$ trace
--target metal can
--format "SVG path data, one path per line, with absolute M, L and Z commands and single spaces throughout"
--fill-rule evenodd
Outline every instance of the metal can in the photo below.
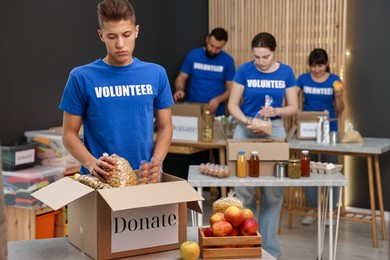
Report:
M 290 159 L 288 162 L 288 177 L 291 178 L 300 178 L 301 176 L 301 163 L 300 159 Z
M 337 133 L 336 131 L 332 131 L 331 133 L 330 131 L 330 144 L 332 145 L 336 145 L 337 141 Z
M 280 178 L 286 177 L 287 164 L 284 162 L 277 162 L 275 165 L 275 167 L 274 176 Z

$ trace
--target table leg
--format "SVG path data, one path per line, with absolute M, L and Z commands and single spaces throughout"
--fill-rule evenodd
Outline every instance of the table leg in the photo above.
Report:
M 317 229 L 318 235 L 317 233 L 318 245 L 318 252 L 317 259 L 320 260 L 321 260 L 322 250 L 321 246 L 322 244 L 322 237 L 321 216 L 321 202 L 322 204 L 321 197 L 321 189 L 319 186 L 317 189 L 317 225 Z
M 225 148 L 219 148 L 219 156 L 220 164 L 222 165 L 226 164 L 225 152 Z M 221 197 L 227 197 L 227 189 L 228 188 L 224 187 L 219 188 L 221 189 Z
M 376 178 L 378 202 L 379 203 L 380 215 L 381 220 L 382 234 L 383 240 L 387 240 L 387 236 L 385 219 L 384 212 L 383 198 L 382 189 L 381 179 L 380 172 L 379 160 L 378 155 L 374 155 L 374 162 Z
M 373 240 L 373 244 L 374 248 L 378 248 L 377 226 L 376 220 L 375 203 L 374 188 L 372 167 L 372 158 L 369 154 L 367 157 L 368 172 L 369 190 L 370 199 L 371 211 L 371 215 Z
M 329 188 L 329 260 L 333 260 L 333 188 L 331 185 Z
M 341 202 L 343 193 L 343 189 L 342 185 L 339 189 L 338 206 L 337 212 L 336 225 L 336 232 L 334 246 L 334 254 L 333 259 L 335 260 L 336 258 L 337 245 L 338 239 L 339 224 L 340 218 Z
M 197 224 L 199 227 L 203 226 L 203 214 L 201 213 L 197 213 Z M 199 194 L 203 197 L 203 187 L 197 187 L 197 190 Z M 203 202 L 200 200 L 199 202 L 200 208 L 203 212 Z

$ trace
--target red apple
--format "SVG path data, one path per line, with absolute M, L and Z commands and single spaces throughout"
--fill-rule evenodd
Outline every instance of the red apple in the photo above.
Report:
M 206 237 L 213 237 L 213 231 L 211 227 L 206 227 L 208 228 L 205 228 L 203 232 Z
M 231 223 L 234 227 L 238 227 L 241 223 L 243 219 L 243 215 L 242 214 L 241 209 L 236 206 L 232 205 L 234 206 L 230 206 L 225 210 L 224 215 L 225 219 Z
M 217 212 L 213 214 L 210 218 L 210 226 L 213 226 L 214 223 L 224 220 L 226 220 L 224 216 L 224 213 L 220 212 Z
M 242 212 L 243 218 L 253 218 L 254 220 L 254 215 L 251 209 L 247 208 L 246 209 L 242 209 Z
M 228 235 L 231 236 L 239 236 L 240 234 L 239 228 L 237 227 L 233 227 L 232 232 Z
M 239 228 L 240 230 L 240 234 L 243 236 L 249 236 L 256 235 L 258 231 L 258 224 L 256 220 L 252 218 L 245 218 L 242 222 Z
M 214 237 L 218 237 L 227 236 L 232 232 L 233 227 L 231 223 L 227 221 L 223 220 L 221 221 L 219 221 L 213 224 L 212 227 Z

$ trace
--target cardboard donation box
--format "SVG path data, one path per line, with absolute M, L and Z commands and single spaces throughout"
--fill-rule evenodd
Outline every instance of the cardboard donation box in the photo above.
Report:
M 183 179 L 164 173 L 161 183 L 118 188 L 94 190 L 88 186 L 78 182 L 68 176 L 34 193 L 33 196 L 43 201 L 49 206 L 56 210 L 68 204 L 68 241 L 90 256 L 95 259 L 113 259 L 167 250 L 177 249 L 187 238 L 187 208 L 201 212 L 198 201 L 203 199 L 190 184 Z
M 300 139 L 316 139 L 317 132 L 318 118 L 320 116 L 329 116 L 329 112 L 318 112 L 298 111 L 295 117 L 297 128 L 297 138 Z
M 280 139 L 266 139 L 261 138 L 257 139 L 227 139 L 227 156 L 228 166 L 232 175 L 236 175 L 237 163 L 237 158 L 239 151 L 245 151 L 246 158 L 248 164 L 252 150 L 253 151 L 257 151 L 260 159 L 260 176 L 272 176 L 274 172 L 274 167 L 277 162 L 285 161 L 289 161 L 289 145 L 284 140 Z M 249 172 L 247 172 L 247 176 L 249 176 Z M 247 167 L 247 171 L 250 169 Z
M 172 140 L 195 141 L 202 141 L 203 137 L 202 115 L 207 104 L 199 103 L 178 103 L 171 106 L 172 112 L 172 119 L 173 133 Z

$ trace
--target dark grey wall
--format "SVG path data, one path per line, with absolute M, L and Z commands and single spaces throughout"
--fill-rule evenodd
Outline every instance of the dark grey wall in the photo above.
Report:
M 390 17 L 389 13 L 390 7 L 390 1 L 386 0 L 375 0 L 371 1 L 359 0 L 348 0 L 347 44 L 347 48 L 352 53 L 347 59 L 346 74 L 347 96 L 355 129 L 359 131 L 363 136 L 370 137 L 375 137 L 390 138 L 390 85 L 389 81 L 390 69 Z M 366 159 L 362 158 L 353 158 L 353 172 L 350 173 L 353 177 L 349 179 L 349 192 L 351 200 L 351 206 L 365 208 L 369 208 L 367 165 Z M 386 210 L 390 211 L 390 151 L 379 157 L 380 161 L 383 196 Z
M 70 70 L 74 67 L 90 62 L 106 54 L 104 46 L 97 37 L 98 24 L 96 14 L 96 5 L 101 0 L 93 0 L 83 1 L 75 0 L 57 1 L 45 0 L 33 1 L 23 0 L 21 1 L 5 1 L 1 6 L 2 12 L 0 19 L 2 26 L 2 34 L 0 45 L 2 51 L 0 69 L 0 116 L 1 120 L 0 133 L 0 141 L 3 145 L 24 140 L 24 131 L 43 129 L 62 124 L 62 113 L 58 108 L 64 86 Z M 181 63 L 188 51 L 193 48 L 202 45 L 208 30 L 208 0 L 192 0 L 188 1 L 174 0 L 129 0 L 135 8 L 140 30 L 134 55 L 143 60 L 159 63 L 165 67 L 172 85 Z

